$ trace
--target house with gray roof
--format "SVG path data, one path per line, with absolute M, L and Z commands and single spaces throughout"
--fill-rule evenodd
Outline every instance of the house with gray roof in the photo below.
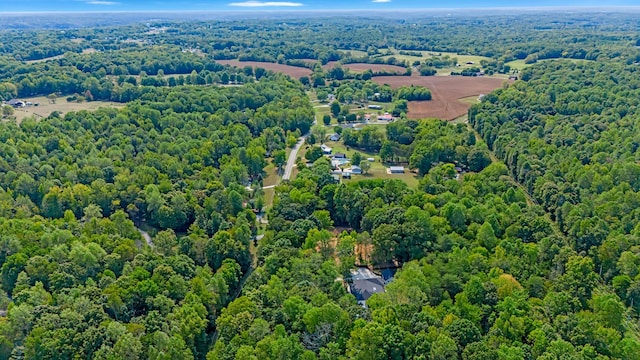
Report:
M 365 267 L 356 268 L 351 270 L 351 279 L 348 286 L 349 292 L 355 296 L 357 301 L 361 306 L 366 307 L 366 302 L 373 294 L 385 292 L 385 282 L 382 277 L 374 273 L 369 269 Z

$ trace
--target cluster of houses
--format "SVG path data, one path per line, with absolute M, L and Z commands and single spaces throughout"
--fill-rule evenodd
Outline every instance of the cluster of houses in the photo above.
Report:
M 339 182 L 341 178 L 351 178 L 352 175 L 358 175 L 362 174 L 362 170 L 358 165 L 353 164 L 348 168 L 342 168 L 340 167 L 350 162 L 350 158 L 347 158 L 346 154 L 338 152 L 334 154 L 332 148 L 326 145 L 327 144 L 322 144 L 320 147 L 324 155 L 328 156 L 331 160 L 332 169 L 332 174 L 335 179 Z M 328 138 L 332 141 L 337 141 L 341 138 L 339 134 L 333 134 Z

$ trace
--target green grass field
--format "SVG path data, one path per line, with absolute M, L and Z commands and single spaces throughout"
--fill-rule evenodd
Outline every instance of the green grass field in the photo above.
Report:
M 263 181 L 263 186 L 267 186 L 276 185 L 279 183 L 280 179 L 277 168 L 271 163 L 265 167 L 265 169 L 266 175 Z
M 535 64 L 527 64 L 522 60 L 516 60 L 505 63 L 505 65 L 509 66 L 513 69 L 521 70 L 528 67 L 529 67 Z M 592 60 L 577 59 L 563 58 L 559 58 L 557 59 L 547 59 L 539 60 L 538 63 L 540 62 L 557 61 L 570 61 L 576 63 L 591 61 L 594 61 Z
M 353 58 L 354 57 L 363 57 L 367 55 L 367 52 L 358 50 L 352 50 L 342 49 L 338 49 L 338 51 L 346 52 L 350 52 Z
M 353 182 L 362 180 L 373 179 L 399 179 L 406 183 L 410 188 L 416 188 L 419 184 L 419 175 L 412 173 L 407 170 L 407 172 L 403 174 L 388 174 L 386 169 L 388 168 L 384 164 L 380 163 L 378 157 L 376 161 L 371 163 L 371 168 L 368 172 L 368 174 L 357 175 L 353 175 L 351 179 L 342 179 L 342 181 L 347 182 Z
M 457 58 L 460 65 L 459 67 L 451 67 L 439 69 L 437 71 L 437 75 L 448 75 L 453 71 L 459 71 L 462 69 L 471 67 L 480 66 L 480 61 L 485 60 L 489 61 L 491 58 L 474 55 L 464 55 L 451 52 L 437 52 L 424 50 L 416 52 L 422 52 L 422 57 L 407 55 L 401 55 L 397 49 L 390 49 L 395 53 L 392 55 L 387 55 L 380 58 L 383 59 L 387 59 L 391 57 L 394 57 L 399 60 L 413 62 L 418 60 L 421 61 L 436 56 L 445 56 L 447 55 L 453 58 Z M 467 62 L 473 62 L 473 64 L 467 64 Z

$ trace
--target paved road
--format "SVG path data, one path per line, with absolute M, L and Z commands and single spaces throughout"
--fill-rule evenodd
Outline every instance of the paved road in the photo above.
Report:
M 293 168 L 295 164 L 297 157 L 298 152 L 301 147 L 304 143 L 307 135 L 300 137 L 298 141 L 293 149 L 289 155 L 283 176 L 282 175 L 282 180 L 290 180 Z
M 146 232 L 138 228 L 139 233 L 142 235 L 145 241 L 150 247 L 154 247 L 153 240 L 152 242 L 152 237 Z
M 290 180 L 293 168 L 295 164 L 297 157 L 298 152 L 301 147 L 305 142 L 307 136 L 310 135 L 310 130 L 308 133 L 299 138 L 295 146 L 289 155 L 283 176 L 282 175 L 282 180 Z M 317 120 L 314 115 L 314 121 L 312 126 L 316 124 Z

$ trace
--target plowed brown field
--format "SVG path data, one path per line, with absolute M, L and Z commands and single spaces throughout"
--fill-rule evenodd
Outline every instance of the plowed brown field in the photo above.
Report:
M 313 72 L 311 70 L 306 68 L 293 66 L 274 63 L 264 62 L 249 61 L 229 60 L 216 60 L 217 63 L 224 65 L 237 66 L 235 67 L 244 68 L 245 66 L 260 67 L 269 70 L 286 74 L 292 77 L 297 79 L 303 76 L 310 76 Z
M 445 120 L 452 120 L 457 118 L 466 114 L 471 105 L 470 103 L 461 101 L 461 99 L 488 93 L 502 86 L 506 79 L 487 77 L 438 76 L 430 76 L 426 77 L 414 76 L 387 76 L 383 77 L 374 77 L 373 81 L 380 84 L 389 84 L 393 89 L 401 86 L 420 85 L 429 88 L 432 93 L 432 101 L 415 101 L 409 102 L 409 111 L 408 116 L 411 118 L 422 118 L 433 117 Z

